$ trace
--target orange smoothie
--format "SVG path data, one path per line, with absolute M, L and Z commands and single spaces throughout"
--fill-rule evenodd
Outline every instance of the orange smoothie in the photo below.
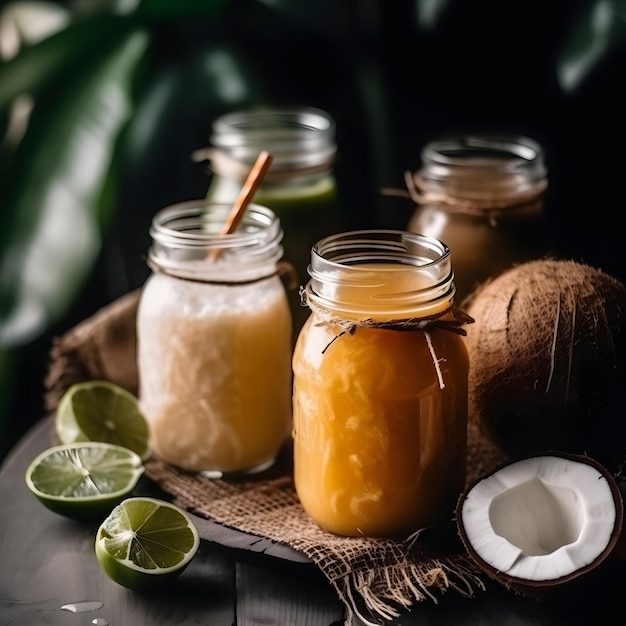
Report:
M 416 307 L 412 315 L 405 314 L 408 295 L 424 288 L 422 275 L 409 266 L 400 266 L 395 273 L 389 266 L 363 265 L 364 284 L 354 275 L 344 289 L 341 279 L 334 288 L 336 301 L 349 302 L 351 311 L 344 310 L 340 324 L 323 316 L 316 307 L 298 337 L 293 358 L 294 392 L 293 398 L 295 485 L 303 507 L 321 528 L 343 536 L 402 536 L 452 519 L 454 507 L 465 480 L 467 421 L 467 353 L 462 336 L 441 328 L 400 330 L 358 325 L 346 328 L 345 321 L 371 319 L 383 322 L 428 316 L 448 309 L 451 301 L 438 298 Z M 371 279 L 381 268 L 387 283 Z

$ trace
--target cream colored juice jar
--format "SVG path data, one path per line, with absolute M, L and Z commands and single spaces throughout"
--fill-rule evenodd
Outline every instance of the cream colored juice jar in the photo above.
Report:
M 316 523 L 329 532 L 350 536 L 406 536 L 420 529 L 445 523 L 452 518 L 454 505 L 464 485 L 466 465 L 468 381 L 468 356 L 462 335 L 466 317 L 454 309 L 453 274 L 447 247 L 434 239 L 400 231 L 359 231 L 327 237 L 313 248 L 310 269 L 311 279 L 302 295 L 312 311 L 298 337 L 293 359 L 294 383 L 294 475 L 296 489 L 302 505 Z
M 141 406 L 150 424 L 154 451 L 159 458 L 183 469 L 218 476 L 258 472 L 271 465 L 291 432 L 291 368 L 292 324 L 289 306 L 281 277 L 282 231 L 279 220 L 270 209 L 254 204 L 249 206 L 238 230 L 231 235 L 218 235 L 232 205 L 205 205 L 203 201 L 181 203 L 164 209 L 155 216 L 151 230 L 153 243 L 149 253 L 149 263 L 153 270 L 142 290 L 137 322 Z

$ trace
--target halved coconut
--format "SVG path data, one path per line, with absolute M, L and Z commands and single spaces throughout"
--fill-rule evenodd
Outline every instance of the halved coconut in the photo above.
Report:
M 489 576 L 508 587 L 527 595 L 538 596 L 542 592 L 572 581 L 596 569 L 613 551 L 621 533 L 623 518 L 623 502 L 616 480 L 609 471 L 591 457 L 551 452 L 511 462 L 480 478 L 465 490 L 457 504 L 456 517 L 459 534 L 469 554 Z

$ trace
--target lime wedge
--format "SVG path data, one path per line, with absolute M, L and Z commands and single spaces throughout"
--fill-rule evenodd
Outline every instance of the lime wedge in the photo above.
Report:
M 102 568 L 111 579 L 120 585 L 138 591 L 149 589 L 179 575 L 184 570 L 199 549 L 199 534 L 190 517 L 181 509 L 166 501 L 147 497 L 133 497 L 125 500 L 113 509 L 110 514 L 101 524 L 96 534 L 95 549 L 98 560 Z
M 49 509 L 61 515 L 78 519 L 90 519 L 101 520 L 110 512 L 112 508 L 131 493 L 144 471 L 143 463 L 139 455 L 124 447 L 100 442 L 79 442 L 51 447 L 40 454 L 29 465 L 25 474 L 25 481 L 31 492 Z
M 111 382 L 102 380 L 79 382 L 68 388 L 61 400 L 57 409 L 55 424 L 60 443 L 70 443 L 82 441 L 97 441 L 111 443 L 125 447 L 133 451 L 145 460 L 150 455 L 150 432 L 148 423 L 139 407 L 138 399 L 125 389 Z

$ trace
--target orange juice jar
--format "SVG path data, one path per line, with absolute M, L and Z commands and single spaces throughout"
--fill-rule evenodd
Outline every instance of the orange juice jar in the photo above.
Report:
M 453 307 L 455 290 L 449 248 L 437 239 L 401 231 L 369 230 L 333 235 L 318 242 L 311 251 L 310 279 L 301 296 L 312 312 L 297 338 L 293 359 L 294 476 L 297 493 L 304 509 L 321 528 L 338 535 L 381 537 L 406 536 L 417 530 L 452 520 L 454 505 L 465 482 L 467 431 L 468 356 L 463 338 L 463 324 L 471 320 Z

